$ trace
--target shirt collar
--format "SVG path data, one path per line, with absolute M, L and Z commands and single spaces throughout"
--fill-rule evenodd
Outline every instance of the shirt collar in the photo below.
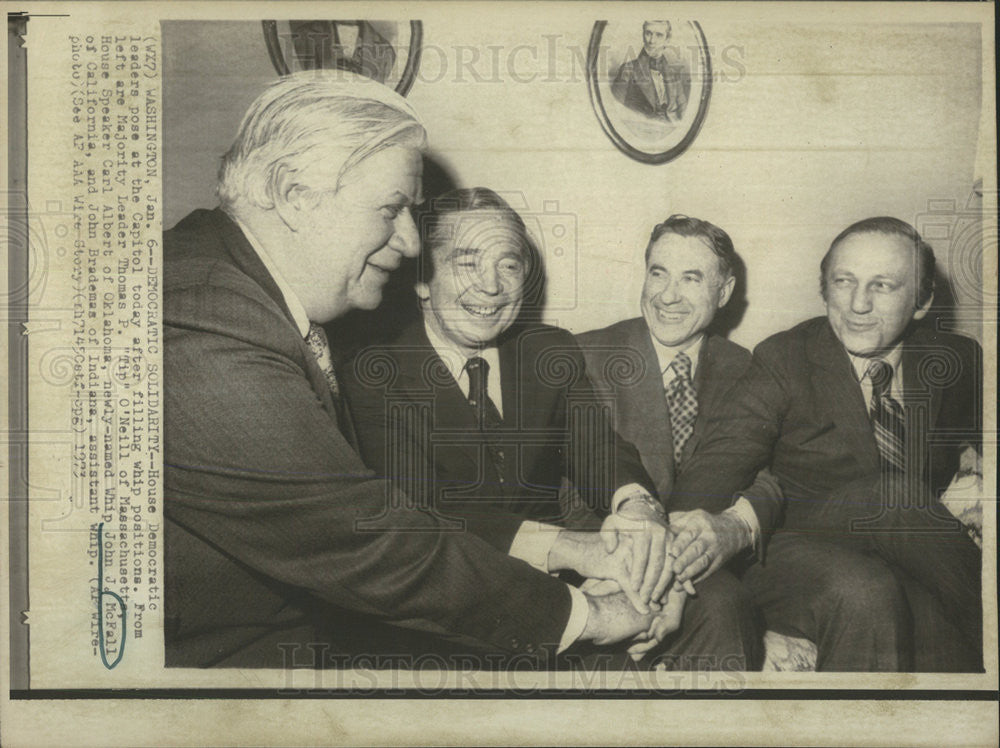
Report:
M 864 379 L 873 360 L 880 359 L 884 361 L 892 367 L 894 384 L 898 381 L 898 373 L 902 355 L 902 341 L 895 346 L 883 355 L 870 357 L 858 356 L 849 352 L 848 355 L 856 375 L 858 381 L 860 382 Z
M 465 352 L 454 343 L 439 335 L 430 327 L 425 318 L 424 325 L 425 331 L 432 346 L 456 382 L 460 381 L 460 378 L 464 371 L 468 357 Z M 491 374 L 499 372 L 499 354 L 496 346 L 489 346 L 478 351 L 476 355 L 484 359 L 490 367 Z
M 650 337 L 658 360 L 660 374 L 664 374 L 676 356 L 680 351 L 666 347 L 655 338 L 650 331 Z M 691 360 L 691 376 L 694 377 L 696 372 L 699 360 L 701 348 L 705 338 L 705 334 L 700 334 L 696 341 L 688 345 L 683 351 Z
M 279 272 L 273 259 L 256 238 L 244 222 L 234 215 L 229 216 L 235 221 L 258 256 L 280 291 L 296 326 L 303 338 L 308 337 L 310 326 L 310 321 L 306 312 L 297 296 Z

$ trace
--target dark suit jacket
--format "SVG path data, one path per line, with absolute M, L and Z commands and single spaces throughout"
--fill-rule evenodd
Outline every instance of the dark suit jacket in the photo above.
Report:
M 662 377 L 648 326 L 642 317 L 621 321 L 606 328 L 583 333 L 577 336 L 595 387 L 615 408 L 615 427 L 624 438 L 636 445 L 644 466 L 654 480 L 659 496 L 670 497 L 676 473 L 669 410 L 665 396 Z M 751 359 L 749 351 L 721 337 L 710 335 L 703 341 L 694 380 L 699 409 L 692 436 L 685 445 L 681 460 L 683 470 L 703 437 L 707 420 L 721 409 L 729 392 L 748 367 Z
M 825 499 L 851 483 L 879 473 L 879 457 L 862 392 L 847 353 L 824 317 L 812 319 L 762 342 L 755 351 L 752 365 L 722 410 L 713 417 L 700 447 L 676 484 L 670 506 L 718 511 L 729 505 L 733 493 L 750 482 L 756 470 L 769 464 L 783 491 L 784 499 L 751 497 L 765 535 L 783 523 L 794 526 L 819 510 Z M 974 340 L 915 327 L 903 342 L 902 371 L 907 443 L 923 447 L 920 459 L 911 461 L 912 476 L 935 492 L 944 489 L 957 471 L 961 445 L 968 442 L 981 448 L 981 350 Z
M 195 211 L 165 235 L 164 393 L 166 620 L 166 663 L 173 666 L 287 666 L 288 647 L 314 641 L 330 647 L 328 653 L 366 652 L 381 621 L 503 651 L 519 651 L 559 640 L 569 616 L 570 598 L 565 585 L 502 554 L 471 534 L 441 533 L 439 524 L 425 513 L 401 508 L 386 515 L 386 507 L 399 500 L 382 481 L 377 481 L 339 431 L 327 383 L 284 305 L 279 291 L 238 227 L 221 211 Z M 295 651 L 295 662 L 312 662 L 310 651 Z
M 659 67 L 664 83 L 666 103 L 659 106 L 651 71 L 651 59 L 644 50 L 633 60 L 627 61 L 621 65 L 611 85 L 612 94 L 625 106 L 640 113 L 655 117 L 679 119 L 683 116 L 690 94 L 691 83 L 690 74 L 682 62 L 661 62 Z
M 462 519 L 470 529 L 500 550 L 507 551 L 523 519 L 560 523 L 564 518 L 558 497 L 563 478 L 568 477 L 592 510 L 607 515 L 614 490 L 623 485 L 636 482 L 654 490 L 633 446 L 619 438 L 597 404 L 579 349 L 568 331 L 537 324 L 512 327 L 498 343 L 502 395 L 503 427 L 487 437 L 478 431 L 473 409 L 429 342 L 421 319 L 386 346 L 364 350 L 344 372 L 343 383 L 355 421 L 362 456 L 372 468 L 406 487 L 407 493 L 418 494 L 445 516 Z M 491 438 L 505 455 L 499 464 L 488 456 Z

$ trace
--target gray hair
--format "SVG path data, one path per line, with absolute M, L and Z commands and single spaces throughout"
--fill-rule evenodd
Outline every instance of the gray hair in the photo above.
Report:
M 284 166 L 296 174 L 297 182 L 313 190 L 338 190 L 345 174 L 366 158 L 390 146 L 401 145 L 424 149 L 427 135 L 416 113 L 403 98 L 385 86 L 362 76 L 339 70 L 312 70 L 286 76 L 269 86 L 252 104 L 244 116 L 233 144 L 223 157 L 219 170 L 217 192 L 223 208 L 232 209 L 238 200 L 245 200 L 261 209 L 273 209 L 277 186 L 275 182 L 279 167 Z M 322 168 L 327 175 L 337 163 L 339 167 L 335 184 L 317 184 L 314 172 Z

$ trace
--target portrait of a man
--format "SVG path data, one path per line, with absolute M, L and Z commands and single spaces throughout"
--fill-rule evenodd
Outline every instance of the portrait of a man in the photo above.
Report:
M 646 20 L 642 27 L 643 47 L 636 57 L 625 62 L 619 67 L 611 86 L 612 93 L 617 100 L 630 109 L 653 118 L 669 122 L 678 122 L 683 118 L 691 92 L 691 73 L 677 46 L 670 44 L 672 26 L 669 21 Z

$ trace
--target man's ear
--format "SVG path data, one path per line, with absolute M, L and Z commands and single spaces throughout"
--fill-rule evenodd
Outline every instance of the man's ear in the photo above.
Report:
M 925 317 L 932 305 L 934 300 L 933 291 L 925 303 L 917 307 L 913 315 L 913 320 L 919 320 Z
M 292 231 L 298 231 L 308 213 L 305 199 L 309 190 L 297 181 L 297 172 L 283 163 L 276 167 L 272 183 L 272 197 L 276 212 L 286 226 Z
M 719 292 L 719 297 L 717 307 L 721 309 L 723 307 L 729 302 L 734 290 L 736 280 L 734 276 L 729 276 L 724 282 Z

